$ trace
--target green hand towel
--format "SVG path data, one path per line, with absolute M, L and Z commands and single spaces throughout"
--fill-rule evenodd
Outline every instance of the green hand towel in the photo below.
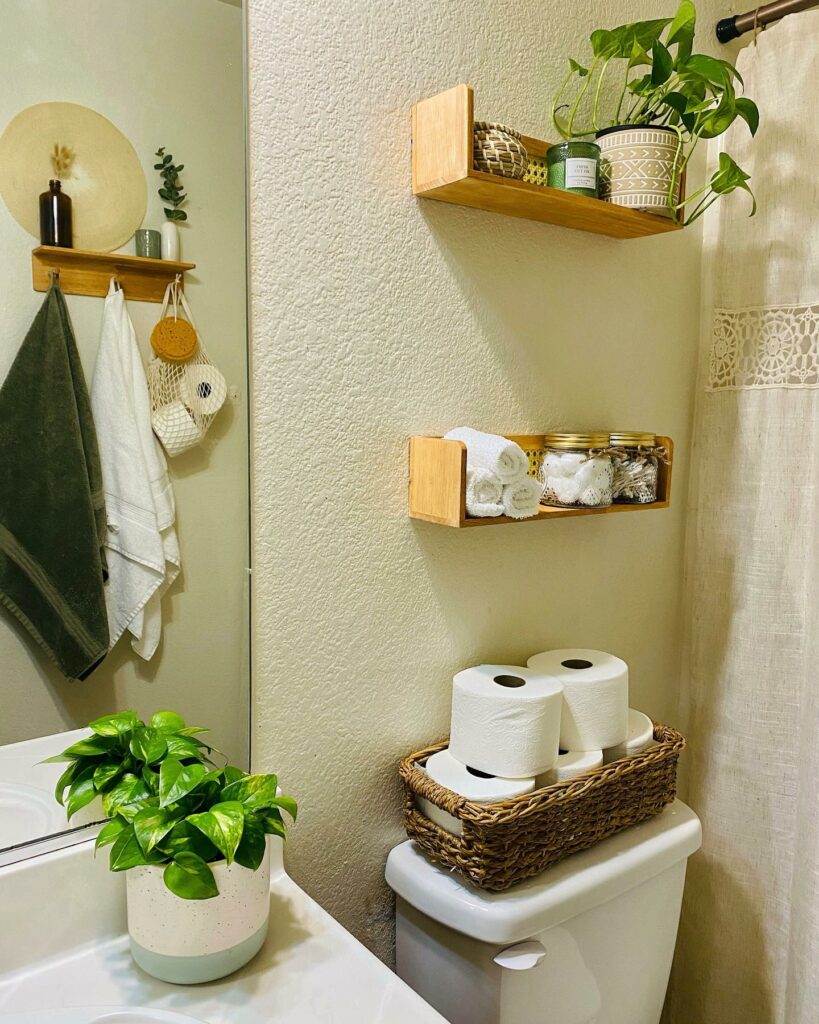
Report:
M 102 546 L 106 528 L 103 489 L 96 435 L 85 381 L 65 301 L 57 285 L 51 287 L 0 390 L 0 600 L 19 620 L 67 678 L 85 678 L 108 652 L 109 636 L 103 585 L 104 561 Z

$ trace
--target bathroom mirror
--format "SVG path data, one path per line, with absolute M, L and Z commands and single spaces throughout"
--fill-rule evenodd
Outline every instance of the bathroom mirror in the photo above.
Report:
M 152 256 L 169 256 L 196 267 L 183 272 L 183 288 L 200 347 L 210 363 L 205 378 L 184 376 L 176 407 L 188 425 L 200 399 L 211 422 L 195 444 L 170 458 L 171 440 L 163 450 L 175 499 L 175 526 L 182 568 L 161 598 L 161 633 L 156 651 L 148 661 L 133 649 L 128 629 L 87 678 L 68 680 L 37 643 L 20 615 L 0 606 L 0 864 L 72 841 L 103 815 L 97 801 L 70 821 L 52 797 L 54 782 L 64 766 L 37 763 L 70 745 L 92 718 L 132 708 L 142 719 L 161 709 L 175 710 L 191 724 L 209 728 L 208 740 L 234 764 L 249 766 L 247 325 L 245 152 L 244 15 L 239 0 L 75 0 L 71 2 L 6 0 L 0 44 L 3 86 L 0 90 L 0 386 L 6 380 L 46 296 L 33 287 L 32 250 L 38 247 L 38 198 L 56 177 L 73 205 L 73 262 L 59 262 L 60 278 L 96 423 L 105 488 L 112 455 L 102 433 L 122 428 L 111 392 L 93 382 L 110 276 L 120 282 L 144 369 L 154 355 L 149 340 L 162 312 L 162 302 L 142 300 L 142 287 L 163 290 L 175 277 Z M 26 449 L 25 430 L 9 414 L 0 394 L 0 459 Z M 41 521 L 27 486 L 13 497 L 37 537 L 66 525 Z M 148 245 L 145 264 L 117 263 L 109 251 L 134 256 L 137 243 Z M 55 470 L 44 459 L 29 468 L 33 479 Z M 61 255 L 47 250 L 40 258 L 46 272 Z M 0 544 L 0 590 L 9 548 Z M 0 479 L 7 491 L 17 479 L 8 471 Z M 82 256 L 78 250 L 93 249 L 101 259 Z M 135 238 L 141 228 L 160 233 Z M 177 230 L 180 250 L 172 252 Z

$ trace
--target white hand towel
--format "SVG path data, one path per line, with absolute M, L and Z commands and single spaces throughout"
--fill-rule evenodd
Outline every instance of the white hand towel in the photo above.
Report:
M 105 590 L 111 647 L 126 629 L 133 635 L 133 650 L 148 661 L 155 653 L 161 634 L 160 596 L 176 577 L 180 568 L 179 551 L 174 527 L 175 505 L 164 455 L 151 429 L 150 405 L 145 374 L 122 290 L 116 292 L 112 282 L 104 307 L 100 344 L 91 391 L 91 404 L 97 430 L 108 520 L 106 547 L 109 575 Z
M 502 492 L 502 501 L 504 514 L 515 519 L 524 519 L 538 514 L 541 491 L 541 486 L 533 477 L 526 476 L 515 483 L 504 485 Z
M 493 517 L 503 515 L 502 494 L 503 486 L 497 476 L 489 470 L 472 468 L 468 467 L 466 477 L 466 512 L 473 517 Z
M 480 432 L 468 427 L 461 427 L 449 431 L 443 439 L 463 441 L 467 448 L 467 463 L 471 468 L 488 470 L 497 476 L 502 484 L 513 483 L 528 473 L 528 458 L 520 446 L 504 437 Z

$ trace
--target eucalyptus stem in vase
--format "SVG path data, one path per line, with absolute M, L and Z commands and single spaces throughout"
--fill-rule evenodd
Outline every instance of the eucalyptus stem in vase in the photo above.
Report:
M 178 223 L 187 221 L 187 213 L 180 208 L 188 199 L 179 182 L 179 175 L 184 168 L 184 164 L 174 164 L 172 155 L 165 152 L 165 147 L 160 147 L 155 155 L 159 161 L 153 167 L 159 172 L 162 184 L 158 191 L 158 195 L 163 201 L 166 218 L 161 228 L 161 251 L 163 259 L 177 261 L 180 257 L 180 244 Z

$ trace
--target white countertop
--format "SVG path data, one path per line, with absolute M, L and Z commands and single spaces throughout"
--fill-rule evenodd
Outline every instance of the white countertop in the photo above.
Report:
M 71 1006 L 150 1007 L 186 1014 L 207 1024 L 413 1024 L 447 1024 L 440 1016 L 274 865 L 269 936 L 260 954 L 243 969 L 221 981 L 198 986 L 176 986 L 156 981 L 142 972 L 131 960 L 126 936 L 116 934 L 122 908 L 111 909 L 110 902 L 122 900 L 121 877 L 108 875 L 104 857 L 92 865 L 90 844 L 0 870 L 0 930 L 6 934 L 0 941 L 0 1023 L 14 1024 L 31 1010 L 63 1010 Z M 87 896 L 97 896 L 97 916 L 102 937 L 75 945 L 94 924 Z M 47 936 L 42 933 L 50 918 L 53 923 Z M 4 967 L 16 960 L 13 969 L 3 974 Z M 16 932 L 16 945 L 8 938 Z

